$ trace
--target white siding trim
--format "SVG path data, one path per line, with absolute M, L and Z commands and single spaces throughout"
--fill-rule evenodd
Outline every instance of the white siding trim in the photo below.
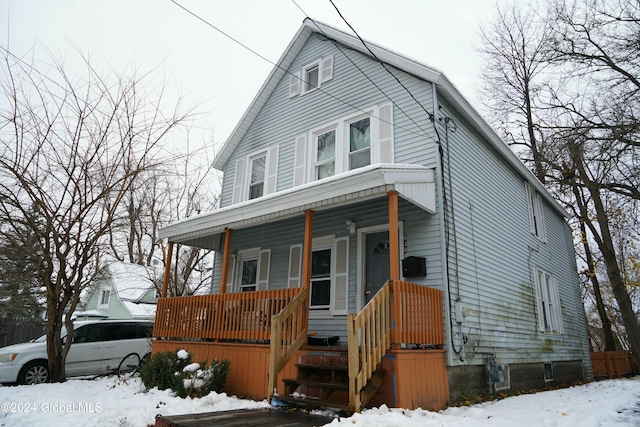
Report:
M 292 73 L 292 75 L 290 75 L 289 88 L 289 98 L 292 98 L 299 95 L 301 90 L 301 80 L 300 75 L 301 71 L 297 71 L 299 72 Z
M 288 288 L 297 288 L 301 286 L 301 276 L 302 256 L 302 252 L 303 244 L 290 245 L 289 267 L 288 272 Z
M 260 251 L 258 262 L 257 290 L 265 290 L 269 289 L 270 260 L 271 251 L 270 249 L 266 249 Z
M 295 187 L 303 184 L 307 181 L 305 180 L 306 174 L 306 169 L 307 149 L 306 151 L 307 134 L 299 136 L 295 139 L 294 175 L 293 180 L 293 186 Z
M 331 80 L 333 77 L 333 55 L 322 59 L 319 66 L 319 87 L 325 82 Z

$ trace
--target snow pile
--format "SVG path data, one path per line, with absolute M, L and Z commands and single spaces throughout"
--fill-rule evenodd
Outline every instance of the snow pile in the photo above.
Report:
M 31 426 L 51 427 L 75 425 L 144 427 L 155 424 L 155 414 L 170 415 L 269 407 L 268 403 L 241 399 L 214 392 L 197 399 L 175 397 L 171 391 L 153 389 L 147 392 L 139 379 L 120 380 L 114 376 L 92 380 L 74 379 L 61 384 L 44 384 L 33 386 L 0 387 L 0 426 Z M 348 418 L 334 419 L 328 426 L 395 426 L 399 427 L 430 426 L 460 427 L 481 426 L 509 427 L 513 426 L 542 427 L 551 426 L 562 427 L 633 426 L 640 425 L 640 376 L 630 379 L 608 380 L 564 389 L 514 397 L 492 402 L 434 412 L 420 409 L 410 410 L 383 407 L 365 410 Z

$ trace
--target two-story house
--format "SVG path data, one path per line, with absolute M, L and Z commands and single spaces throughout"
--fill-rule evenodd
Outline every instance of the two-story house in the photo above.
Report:
M 538 387 L 591 378 L 588 341 L 570 228 L 566 213 L 440 71 L 326 25 L 306 19 L 217 156 L 213 166 L 224 172 L 220 208 L 167 226 L 160 232 L 170 243 L 217 250 L 211 296 L 160 298 L 153 351 L 187 348 L 198 359 L 227 358 L 232 361 L 228 392 L 296 403 L 311 395 L 307 403 L 356 410 L 365 405 L 439 409 L 460 395 Z

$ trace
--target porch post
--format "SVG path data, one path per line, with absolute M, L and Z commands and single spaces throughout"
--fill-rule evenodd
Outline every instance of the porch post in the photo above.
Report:
M 390 280 L 400 280 L 399 252 L 398 218 L 398 191 L 388 191 L 389 215 L 389 233 L 390 275 Z
M 226 293 L 226 289 L 228 280 L 228 270 L 229 264 L 230 252 L 232 229 L 226 228 L 225 230 L 224 253 L 223 251 L 222 266 L 221 277 L 220 282 L 219 293 L 222 294 Z
M 305 210 L 305 229 L 303 251 L 302 281 L 302 287 L 306 288 L 310 287 L 311 270 L 312 250 L 312 235 L 313 221 L 314 211 L 310 210 Z
M 164 263 L 165 270 L 164 271 L 163 284 L 161 294 L 161 298 L 166 298 L 170 276 L 170 268 L 172 260 L 172 255 L 174 242 L 170 241 L 168 243 L 167 254 Z
M 310 292 L 311 267 L 312 259 L 312 243 L 314 210 L 305 210 L 305 228 L 303 246 L 302 282 L 301 287 L 309 289 L 308 298 L 303 310 L 303 329 L 309 328 L 308 327 Z M 307 345 L 308 337 L 305 337 L 305 341 L 303 345 Z

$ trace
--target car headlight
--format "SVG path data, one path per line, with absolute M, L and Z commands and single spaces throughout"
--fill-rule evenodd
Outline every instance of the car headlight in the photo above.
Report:
M 3 353 L 5 354 L 0 354 L 0 362 L 4 362 L 4 363 L 12 361 L 17 357 L 18 353 Z

